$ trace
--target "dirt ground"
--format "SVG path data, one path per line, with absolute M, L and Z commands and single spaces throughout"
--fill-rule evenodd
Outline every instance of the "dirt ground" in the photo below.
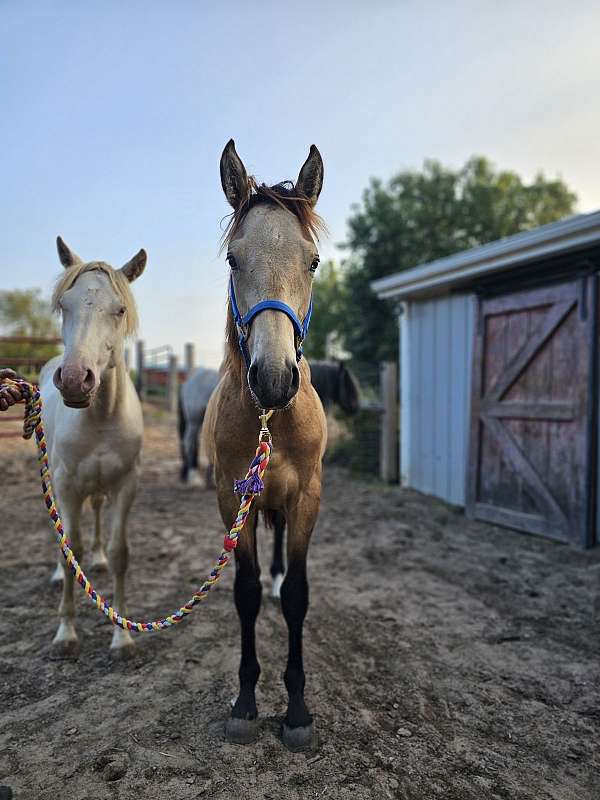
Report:
M 318 752 L 291 755 L 279 739 L 279 721 L 285 709 L 284 670 L 287 636 L 280 609 L 266 596 L 257 629 L 261 675 L 257 697 L 262 721 L 259 742 L 244 748 L 223 742 L 218 731 L 237 689 L 238 628 L 232 595 L 233 568 L 205 604 L 177 629 L 136 638 L 137 655 L 126 663 L 110 661 L 110 626 L 78 590 L 78 626 L 82 649 L 78 662 L 52 660 L 49 647 L 57 625 L 58 592 L 48 581 L 57 555 L 39 495 L 32 443 L 0 440 L 0 507 L 4 524 L 0 560 L 0 784 L 12 787 L 15 800 L 241 799 L 352 798 L 554 800 L 599 800 L 600 788 L 600 551 L 584 552 L 468 520 L 459 512 L 419 493 L 352 478 L 340 468 L 326 470 L 322 511 L 310 553 L 311 604 L 305 630 L 306 695 L 322 740 Z M 129 611 L 132 618 L 148 618 L 172 610 L 191 595 L 219 550 L 223 532 L 213 492 L 185 489 L 177 481 L 177 450 L 172 419 L 151 419 L 145 451 L 143 477 L 130 525 Z M 261 528 L 262 566 L 268 585 L 270 534 Z M 96 579 L 101 591 L 110 593 L 110 579 L 104 573 Z

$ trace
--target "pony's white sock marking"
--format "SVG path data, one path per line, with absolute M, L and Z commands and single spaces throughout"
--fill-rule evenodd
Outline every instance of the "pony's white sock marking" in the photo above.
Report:
M 197 469 L 190 469 L 188 473 L 187 484 L 191 486 L 203 486 L 203 482 L 199 472 Z
M 72 618 L 61 619 L 59 627 L 53 641 L 54 644 L 70 641 L 77 641 L 78 638 Z
M 134 643 L 133 639 L 129 631 L 127 631 L 115 625 L 111 645 L 111 650 L 116 650 L 124 648 L 133 647 Z
M 284 578 L 284 574 L 279 573 L 273 577 L 271 593 L 272 598 L 276 599 L 280 599 L 281 595 L 281 588 Z
M 62 561 L 59 561 L 56 566 L 50 580 L 53 585 L 57 585 L 62 583 L 64 579 L 64 573 L 62 563 Z

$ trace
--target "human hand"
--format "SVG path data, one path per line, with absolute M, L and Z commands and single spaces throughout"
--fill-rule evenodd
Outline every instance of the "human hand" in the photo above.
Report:
M 23 399 L 23 394 L 20 388 L 16 386 L 9 386 L 2 383 L 6 379 L 14 380 L 21 377 L 11 369 L 0 369 L 0 411 L 5 411 L 9 408 Z

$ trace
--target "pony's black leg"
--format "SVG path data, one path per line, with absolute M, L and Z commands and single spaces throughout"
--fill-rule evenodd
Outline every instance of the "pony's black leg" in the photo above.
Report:
M 182 401 L 181 392 L 179 392 L 178 399 L 178 430 L 180 441 L 180 451 L 182 464 L 180 478 L 183 482 L 187 482 L 189 467 L 187 459 L 185 440 L 186 421 Z
M 283 581 L 285 570 L 285 565 L 283 551 L 283 546 L 285 527 L 286 522 L 284 513 L 280 511 L 273 511 L 273 518 L 274 535 L 273 544 L 273 557 L 270 569 L 270 573 L 272 578 L 272 586 L 271 597 L 278 599 L 281 597 L 281 588 Z
M 189 466 L 191 469 L 198 470 L 198 460 L 199 442 L 205 413 L 203 410 L 195 426 L 195 435 L 190 441 L 189 462 Z
M 305 678 L 303 662 L 303 626 L 309 603 L 309 591 L 306 568 L 306 561 L 309 542 L 318 511 L 318 495 L 301 504 L 288 517 L 288 565 L 286 575 L 281 590 L 281 600 L 282 610 L 288 626 L 289 642 L 287 666 L 283 677 L 288 694 L 288 706 L 283 725 L 283 741 L 287 748 L 294 751 L 311 749 L 316 746 L 317 739 L 312 716 L 309 712 L 304 699 Z
M 255 689 L 260 673 L 260 667 L 256 656 L 255 637 L 255 624 L 260 608 L 262 591 L 256 546 L 256 532 L 257 516 L 255 512 L 253 519 L 248 520 L 249 529 L 240 539 L 235 552 L 236 560 L 236 574 L 234 586 L 235 602 L 240 621 L 241 635 L 241 658 L 239 672 L 240 690 L 225 729 L 226 738 L 230 741 L 243 744 L 254 742 L 258 734 L 257 712 Z
M 200 427 L 200 421 L 196 419 L 187 419 L 182 446 L 183 456 L 186 467 L 186 480 L 191 484 L 201 484 L 202 482 L 197 470 L 198 462 L 198 442 Z
M 283 613 L 288 626 L 289 640 L 288 659 L 284 679 L 289 698 L 287 713 L 283 724 L 290 728 L 296 728 L 311 725 L 312 717 L 308 711 L 304 699 L 305 676 L 303 666 L 302 642 L 303 634 L 303 625 L 308 607 L 309 597 L 308 583 L 306 573 L 306 560 L 299 558 L 290 561 L 287 573 L 281 589 L 281 601 Z

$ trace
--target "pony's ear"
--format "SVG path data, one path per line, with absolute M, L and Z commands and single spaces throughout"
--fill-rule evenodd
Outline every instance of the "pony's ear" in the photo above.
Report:
M 322 188 L 324 173 L 324 167 L 321 155 L 314 143 L 310 148 L 309 156 L 301 168 L 296 184 L 296 187 L 309 201 L 313 208 L 316 204 Z
M 248 179 L 246 170 L 241 160 L 236 151 L 234 140 L 230 139 L 223 151 L 220 162 L 220 172 L 222 187 L 227 200 L 234 210 L 238 209 L 240 205 L 248 196 Z
M 140 249 L 140 251 L 119 270 L 123 273 L 129 282 L 135 281 L 144 271 L 147 261 L 147 254 L 144 249 Z
M 77 264 L 83 263 L 80 257 L 75 254 L 67 245 L 59 235 L 56 241 L 58 254 L 61 263 L 65 268 L 69 268 Z

